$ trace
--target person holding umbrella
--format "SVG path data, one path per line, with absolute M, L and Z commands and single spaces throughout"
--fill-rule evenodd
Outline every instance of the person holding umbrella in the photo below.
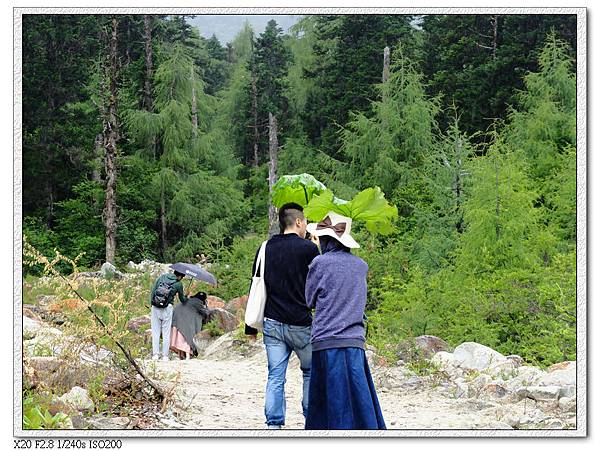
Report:
M 152 360 L 159 360 L 160 339 L 161 333 L 163 338 L 162 347 L 162 361 L 169 361 L 170 338 L 171 330 L 174 298 L 177 293 L 179 297 L 180 302 L 186 302 L 187 298 L 184 293 L 182 281 L 185 274 L 174 269 L 173 273 L 164 274 L 157 278 L 153 286 L 150 297 L 151 307 L 152 354 Z

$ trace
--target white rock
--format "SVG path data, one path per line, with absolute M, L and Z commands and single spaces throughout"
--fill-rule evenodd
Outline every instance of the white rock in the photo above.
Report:
M 561 411 L 566 412 L 575 412 L 576 410 L 576 397 L 563 397 L 559 399 L 558 404 Z
M 498 352 L 490 348 L 475 342 L 466 342 L 458 346 L 453 353 L 456 358 L 459 362 L 460 367 L 472 370 L 482 370 L 487 368 L 497 362 L 506 360 L 504 356 Z
M 557 370 L 549 373 L 545 373 L 539 381 L 539 385 L 551 386 L 556 385 L 575 385 L 576 381 L 576 376 L 575 365 L 564 370 Z
M 509 379 L 510 377 L 515 375 L 517 366 L 513 360 L 506 359 L 502 359 L 494 362 L 490 367 L 486 369 L 489 374 L 495 378 Z
M 568 385 L 561 387 L 561 388 L 559 396 L 560 398 L 567 397 L 567 398 L 574 397 L 576 394 L 576 386 L 574 385 Z
M 528 387 L 523 387 L 518 390 L 517 393 L 522 398 L 526 397 L 534 399 L 537 401 L 558 400 L 561 388 L 560 386 L 530 386 Z
M 94 408 L 94 404 L 89 395 L 87 390 L 79 386 L 75 386 L 68 392 L 58 398 L 63 402 L 70 405 L 76 409 L 82 411 L 92 411 Z
M 545 373 L 536 367 L 526 366 L 521 366 L 515 370 L 516 376 L 508 380 L 505 385 L 507 389 L 511 392 L 515 392 L 519 389 L 523 387 L 534 385 L 539 385 L 538 382 Z
M 565 424 L 560 420 L 558 419 L 552 419 L 547 422 L 545 422 L 544 427 L 544 429 L 563 429 Z
M 44 326 L 37 321 L 30 318 L 26 316 L 23 316 L 23 338 L 28 339 L 33 338 L 42 327 Z
M 100 271 L 103 277 L 109 277 L 113 276 L 118 272 L 115 266 L 109 262 L 105 262 L 102 266 Z
M 88 424 L 94 429 L 126 429 L 130 422 L 130 419 L 126 417 L 95 417 L 87 420 Z

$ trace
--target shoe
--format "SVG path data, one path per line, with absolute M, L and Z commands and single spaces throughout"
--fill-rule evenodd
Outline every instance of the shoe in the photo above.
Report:
M 281 429 L 281 425 L 277 425 L 273 424 L 271 425 L 267 425 L 267 429 Z
M 168 356 L 163 356 L 162 361 L 168 361 L 170 360 Z
M 159 360 L 159 356 L 157 355 L 153 355 L 152 358 L 152 360 Z

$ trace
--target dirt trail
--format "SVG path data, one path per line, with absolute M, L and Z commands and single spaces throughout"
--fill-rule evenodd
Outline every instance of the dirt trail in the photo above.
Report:
M 179 421 L 188 429 L 266 429 L 264 414 L 264 392 L 267 375 L 266 354 L 263 350 L 250 357 L 232 356 L 225 359 L 209 358 L 186 361 L 152 362 L 147 365 L 156 365 L 160 379 L 170 380 L 179 372 L 179 382 L 174 395 L 178 405 L 175 409 Z M 415 387 L 389 390 L 385 388 L 381 389 L 375 385 L 388 429 L 447 429 L 500 428 L 508 426 L 499 422 L 501 414 L 493 406 L 467 399 L 453 399 L 445 396 L 443 387 L 433 388 Z M 286 420 L 285 429 L 303 429 L 304 423 L 301 407 L 302 378 L 298 360 L 293 354 L 288 367 L 286 389 Z M 372 369 L 375 378 L 379 369 Z

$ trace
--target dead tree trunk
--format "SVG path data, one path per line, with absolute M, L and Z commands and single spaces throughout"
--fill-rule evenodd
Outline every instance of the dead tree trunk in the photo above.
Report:
M 271 202 L 273 186 L 274 186 L 277 180 L 277 164 L 278 150 L 277 127 L 277 122 L 276 117 L 269 112 L 269 173 L 268 177 L 269 189 L 269 237 L 277 234 L 279 230 L 277 209 Z
M 492 29 L 493 33 L 492 50 L 492 57 L 495 61 L 496 58 L 498 41 L 498 15 L 493 15 L 492 18 Z
M 117 211 L 116 192 L 117 170 L 117 142 L 119 138 L 118 130 L 117 107 L 117 83 L 118 65 L 117 42 L 117 32 L 118 22 L 116 18 L 112 18 L 112 29 L 109 48 L 109 58 L 107 71 L 109 90 L 109 97 L 107 113 L 104 119 L 104 128 L 103 132 L 104 138 L 106 183 L 104 212 L 103 216 L 105 227 L 106 249 L 106 261 L 114 264 L 116 251 Z
M 144 108 L 148 111 L 152 111 L 153 109 L 152 83 L 153 71 L 153 62 L 152 39 L 151 29 L 152 31 L 151 20 L 152 20 L 150 15 L 144 15 L 144 29 L 145 51 L 146 73 L 144 85 Z
M 382 82 L 385 83 L 387 82 L 390 76 L 390 49 L 387 45 L 384 49 L 384 58 L 383 67 Z

